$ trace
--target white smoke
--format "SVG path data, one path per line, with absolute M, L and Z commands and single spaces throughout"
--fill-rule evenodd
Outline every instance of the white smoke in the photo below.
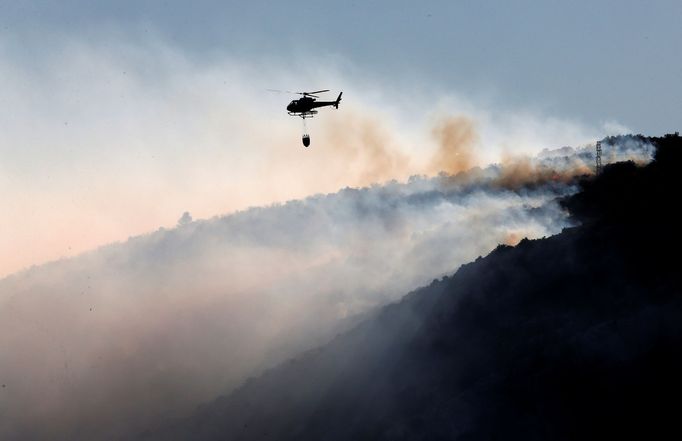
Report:
M 526 184 L 508 179 L 510 166 L 502 165 L 432 178 L 414 176 L 406 182 L 392 182 L 258 208 L 208 220 L 195 221 L 104 247 L 76 258 L 55 262 L 20 273 L 0 281 L 0 382 L 6 385 L 0 392 L 0 435 L 8 439 L 22 435 L 46 439 L 105 438 L 125 436 L 166 418 L 182 414 L 299 351 L 321 343 L 365 314 L 493 249 L 498 244 L 555 234 L 568 224 L 555 199 L 575 191 L 567 177 L 582 170 L 580 155 L 564 150 L 532 161 L 532 171 L 547 167 L 547 158 L 562 158 L 550 174 L 530 174 Z
M 501 112 L 452 91 L 416 86 L 409 88 L 388 78 L 375 78 L 360 66 L 352 67 L 346 60 L 318 55 L 316 65 L 298 69 L 309 59 L 259 60 L 222 56 L 197 61 L 160 38 L 132 40 L 106 35 L 88 41 L 57 37 L 41 57 L 25 57 L 23 52 L 4 51 L 0 43 L 0 138 L 0 198 L 10 208 L 0 220 L 0 275 L 5 275 L 34 264 L 76 254 L 124 237 L 175 224 L 179 213 L 189 211 L 196 218 L 333 191 L 345 186 L 360 186 L 444 170 L 451 173 L 500 161 L 504 155 L 533 154 L 557 140 L 579 146 L 605 135 L 601 130 L 527 111 Z M 345 93 L 340 110 L 324 109 L 308 126 L 312 141 L 310 149 L 301 147 L 301 121 L 286 114 L 285 105 L 295 96 L 266 92 L 266 88 L 292 89 L 329 88 Z M 443 142 L 467 142 L 467 164 L 442 153 Z M 462 135 L 453 136 L 451 123 L 457 117 Z
M 592 171 L 593 157 L 578 150 L 533 160 L 532 154 L 557 139 L 579 147 L 602 133 L 573 123 L 523 113 L 509 116 L 481 109 L 461 97 L 409 94 L 387 82 L 338 74 L 338 65 L 303 73 L 231 59 L 198 66 L 160 42 L 96 46 L 68 41 L 52 58 L 22 62 L 0 52 L 1 107 L 0 154 L 0 196 L 11 208 L 0 221 L 0 265 L 11 268 L 65 254 L 67 245 L 78 252 L 101 243 L 176 222 L 178 213 L 191 212 L 175 229 L 162 230 L 24 271 L 0 281 L 0 412 L 0 439 L 116 439 L 184 412 L 304 349 L 321 343 L 362 316 L 503 243 L 555 234 L 568 223 L 554 199 L 575 191 L 569 177 Z M 344 90 L 344 104 L 311 127 L 312 149 L 302 151 L 299 123 L 284 114 L 281 96 L 266 96 L 265 87 L 307 88 L 312 84 Z M 211 214 L 291 199 L 296 201 L 250 209 L 217 219 L 195 220 Z M 442 170 L 450 173 L 434 178 L 418 176 Z M 495 161 L 503 165 L 478 168 Z

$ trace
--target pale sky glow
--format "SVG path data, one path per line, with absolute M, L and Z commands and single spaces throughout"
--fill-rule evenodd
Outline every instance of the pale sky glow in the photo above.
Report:
M 653 135 L 679 130 L 682 68 L 680 56 L 682 6 L 680 2 L 347 2 L 336 4 L 316 2 L 134 2 L 37 1 L 0 3 L 0 197 L 4 214 L 0 219 L 0 276 L 127 237 L 174 225 L 185 210 L 195 218 L 206 218 L 239 209 L 425 173 L 436 143 L 430 132 L 440 118 L 459 114 L 472 119 L 478 133 L 478 163 L 492 163 L 504 154 L 529 154 L 548 148 L 588 143 L 603 135 L 629 130 Z M 301 122 L 283 112 L 291 96 L 267 93 L 266 88 L 301 90 L 323 87 L 345 92 L 340 111 L 325 109 L 309 126 L 314 145 L 305 151 L 300 144 Z

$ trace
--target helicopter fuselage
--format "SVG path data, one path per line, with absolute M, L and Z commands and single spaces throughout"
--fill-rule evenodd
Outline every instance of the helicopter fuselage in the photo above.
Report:
M 317 101 L 312 98 L 306 97 L 291 101 L 287 107 L 287 111 L 294 113 L 299 113 L 308 112 L 311 110 L 316 108 L 335 105 L 337 103 L 334 101 Z
M 332 106 L 338 109 L 339 104 L 341 100 L 342 93 L 341 92 L 335 101 L 317 101 L 316 98 L 309 96 L 304 96 L 299 99 L 291 101 L 287 107 L 289 114 L 293 116 L 310 117 L 316 113 L 318 113 L 312 109 L 328 106 Z

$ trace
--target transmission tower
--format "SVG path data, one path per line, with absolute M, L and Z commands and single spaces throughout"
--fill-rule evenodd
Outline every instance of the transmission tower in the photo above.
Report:
M 596 170 L 596 175 L 600 175 L 602 171 L 602 161 L 601 156 L 602 152 L 601 141 L 597 141 L 596 144 L 596 165 L 595 172 Z

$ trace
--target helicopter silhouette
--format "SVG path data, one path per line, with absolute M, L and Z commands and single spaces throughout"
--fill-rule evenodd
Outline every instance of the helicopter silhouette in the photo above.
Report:
M 290 93 L 302 95 L 302 98 L 291 101 L 286 108 L 290 116 L 297 116 L 303 118 L 304 130 L 302 138 L 303 145 L 307 148 L 310 144 L 310 137 L 306 130 L 305 119 L 314 117 L 318 112 L 316 109 L 321 107 L 332 106 L 337 109 L 341 100 L 343 92 L 340 92 L 336 100 L 334 101 L 316 101 L 320 97 L 315 94 L 317 94 L 330 91 L 328 89 L 309 92 L 295 92 L 283 91 L 272 89 L 268 89 L 269 91 Z
M 303 97 L 299 99 L 291 101 L 287 107 L 288 115 L 295 116 L 299 116 L 303 118 L 311 118 L 318 113 L 315 109 L 316 108 L 328 106 L 334 106 L 337 110 L 343 93 L 342 91 L 335 101 L 318 101 L 315 99 L 319 98 L 316 94 L 330 91 L 328 90 L 321 90 L 313 92 L 295 92 L 298 94 L 302 95 Z

